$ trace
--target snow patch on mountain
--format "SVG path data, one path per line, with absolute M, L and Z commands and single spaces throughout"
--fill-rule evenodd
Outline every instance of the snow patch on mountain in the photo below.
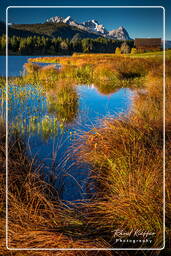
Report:
M 90 30 L 94 32 L 99 32 L 103 34 L 107 34 L 109 32 L 105 29 L 104 25 L 98 23 L 98 21 L 97 21 L 93 19 L 94 20 L 87 21 L 82 23 L 83 25 L 84 26 Z

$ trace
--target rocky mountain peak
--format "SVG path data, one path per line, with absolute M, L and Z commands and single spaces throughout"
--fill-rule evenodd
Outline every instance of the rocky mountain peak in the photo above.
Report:
M 63 22 L 63 18 L 59 16 L 56 16 L 52 17 L 46 20 L 46 22 L 52 23 L 50 22 L 54 23 L 58 23 Z
M 113 37 L 119 40 L 131 40 L 131 39 L 126 29 L 122 26 L 121 26 L 117 29 L 116 29 L 109 31 L 109 36 L 112 37 Z
M 60 23 L 62 23 L 60 22 L 73 26 L 75 26 L 82 30 L 87 31 L 91 33 L 95 33 L 101 36 L 108 38 L 116 39 L 121 40 L 129 40 L 131 39 L 126 29 L 122 26 L 121 26 L 117 29 L 115 29 L 111 31 L 107 31 L 102 23 L 100 25 L 98 21 L 94 19 L 80 23 L 78 23 L 71 18 L 71 16 L 68 16 L 65 18 L 58 16 L 54 16 L 56 17 L 52 17 L 45 22 Z
M 63 22 L 68 24 L 69 23 L 73 21 L 71 17 L 72 16 L 67 16 L 64 20 L 63 18 Z

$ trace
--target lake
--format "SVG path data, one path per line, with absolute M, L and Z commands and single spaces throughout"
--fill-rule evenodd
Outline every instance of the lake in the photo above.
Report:
M 120 89 L 115 92 L 108 94 L 100 93 L 94 84 L 87 85 L 81 84 L 76 86 L 76 100 L 72 106 L 60 108 L 56 103 L 59 99 L 52 92 L 48 93 L 42 89 L 30 84 L 20 87 L 14 84 L 9 86 L 9 107 L 8 112 L 10 129 L 16 129 L 24 140 L 26 145 L 27 153 L 30 157 L 36 158 L 38 162 L 42 164 L 45 176 L 47 180 L 60 189 L 60 193 L 61 199 L 71 201 L 84 199 L 89 196 L 86 192 L 86 188 L 88 180 L 89 170 L 89 166 L 85 164 L 79 164 L 74 154 L 74 146 L 78 139 L 79 135 L 101 125 L 101 119 L 108 117 L 115 117 L 123 113 L 127 113 L 131 106 L 131 99 L 133 92 L 129 89 Z M 18 76 L 23 74 L 23 65 L 27 62 L 28 56 L 10 56 L 8 60 L 9 64 L 8 76 Z M 5 67 L 4 69 L 5 57 L 0 56 L 0 76 L 5 75 Z

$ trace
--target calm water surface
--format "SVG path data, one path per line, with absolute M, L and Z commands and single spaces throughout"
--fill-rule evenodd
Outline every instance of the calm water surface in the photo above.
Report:
M 77 138 L 77 134 L 83 133 L 90 130 L 95 126 L 101 126 L 100 118 L 115 116 L 123 112 L 128 112 L 131 105 L 131 98 L 132 92 L 128 89 L 121 89 L 116 92 L 109 95 L 105 95 L 98 92 L 94 85 L 79 85 L 76 87 L 78 98 L 78 100 L 74 106 L 72 114 L 66 115 L 63 109 L 55 108 L 53 103 L 49 103 L 48 96 L 45 92 L 30 85 L 19 87 L 11 85 L 9 89 L 9 125 L 19 131 L 26 143 L 28 154 L 32 157 L 36 157 L 44 166 L 44 170 L 45 174 L 48 174 L 48 181 L 58 186 L 60 180 L 61 198 L 65 200 L 78 200 L 87 197 L 86 192 L 86 185 L 88 181 L 89 166 L 84 164 L 80 165 L 76 164 L 75 156 L 72 148 Z M 28 57 L 24 56 L 13 56 L 9 58 L 9 76 L 17 76 L 23 73 L 23 66 L 27 61 Z M 5 57 L 0 57 L 0 75 L 5 75 L 4 61 Z M 65 126 L 61 121 L 65 115 Z

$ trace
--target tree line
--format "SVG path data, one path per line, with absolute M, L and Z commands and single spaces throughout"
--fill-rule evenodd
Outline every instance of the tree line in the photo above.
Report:
M 64 39 L 60 37 L 54 38 L 50 38 L 42 36 L 31 36 L 23 38 L 16 36 L 12 36 L 8 38 L 8 44 L 9 54 L 24 55 L 33 55 L 40 54 L 42 55 L 49 54 L 70 55 L 75 52 L 86 53 L 115 53 L 116 48 L 120 48 L 124 44 L 126 44 L 126 48 L 130 51 L 134 44 L 134 40 L 124 41 L 102 38 L 98 38 L 94 39 L 88 38 L 81 39 L 77 33 L 72 39 Z M 6 36 L 2 35 L 0 38 L 0 53 L 5 55 L 6 41 Z

